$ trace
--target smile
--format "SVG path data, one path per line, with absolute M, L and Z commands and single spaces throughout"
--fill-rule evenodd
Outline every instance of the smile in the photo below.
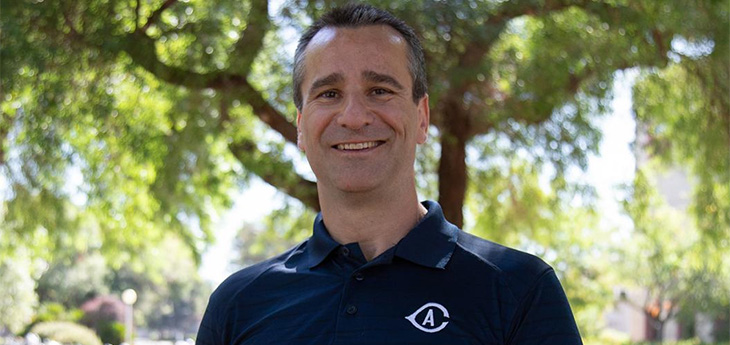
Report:
M 372 141 L 370 142 L 348 143 L 339 144 L 334 146 L 336 149 L 341 150 L 349 151 L 356 150 L 363 150 L 373 148 L 379 146 L 385 142 L 381 141 Z

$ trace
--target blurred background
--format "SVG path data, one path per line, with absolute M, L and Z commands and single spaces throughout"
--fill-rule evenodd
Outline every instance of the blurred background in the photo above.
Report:
M 290 75 L 298 36 L 317 16 L 344 1 L 263 0 L 0 0 L 0 344 L 76 343 L 86 345 L 193 341 L 210 292 L 230 273 L 275 254 L 306 238 L 319 205 L 313 174 L 297 147 Z M 682 343 L 727 343 L 730 338 L 730 2 L 726 0 L 517 0 L 391 1 L 368 1 L 406 20 L 422 39 L 427 61 L 432 122 L 428 144 L 420 147 L 416 167 L 420 198 L 440 201 L 448 220 L 479 236 L 541 256 L 557 270 L 587 344 Z

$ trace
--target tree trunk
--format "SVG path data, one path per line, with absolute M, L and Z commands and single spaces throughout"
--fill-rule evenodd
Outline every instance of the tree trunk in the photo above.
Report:
M 664 337 L 663 331 L 664 327 L 664 322 L 662 321 L 657 320 L 655 325 L 655 329 L 656 333 L 655 338 L 659 343 L 663 343 Z
M 649 341 L 650 340 L 654 342 L 663 343 L 663 330 L 665 322 L 660 319 L 661 318 L 656 318 L 652 317 L 649 313 L 646 313 L 647 325 L 649 326 L 648 331 L 650 331 L 647 337 Z
M 448 109 L 443 114 L 441 144 L 441 153 L 438 172 L 439 176 L 439 200 L 444 212 L 445 218 L 452 223 L 461 228 L 463 227 L 463 207 L 465 199 L 467 183 L 466 150 L 468 135 L 468 119 L 452 101 L 445 109 Z

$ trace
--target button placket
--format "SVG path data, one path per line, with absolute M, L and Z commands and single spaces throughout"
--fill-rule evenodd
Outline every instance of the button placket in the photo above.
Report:
M 359 271 L 368 263 L 362 254 L 360 249 L 357 244 L 347 244 L 336 249 L 335 260 L 343 264 L 342 276 L 343 282 L 343 293 L 340 302 L 338 314 L 337 333 L 342 332 L 343 336 L 356 332 L 362 332 L 360 318 L 367 314 L 368 307 L 363 305 L 363 289 L 365 288 L 364 281 L 365 275 Z M 336 339 L 334 344 L 341 344 Z M 366 307 L 362 311 L 361 307 Z

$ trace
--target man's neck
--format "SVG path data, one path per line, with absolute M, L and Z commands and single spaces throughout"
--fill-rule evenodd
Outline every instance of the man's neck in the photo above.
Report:
M 320 193 L 323 220 L 331 236 L 340 244 L 358 243 L 367 260 L 371 260 L 396 244 L 414 227 L 427 212 L 424 206 L 419 203 L 414 188 L 411 193 L 388 193 L 389 197 L 375 197 L 367 193 L 359 195 L 328 195 L 324 193 Z

